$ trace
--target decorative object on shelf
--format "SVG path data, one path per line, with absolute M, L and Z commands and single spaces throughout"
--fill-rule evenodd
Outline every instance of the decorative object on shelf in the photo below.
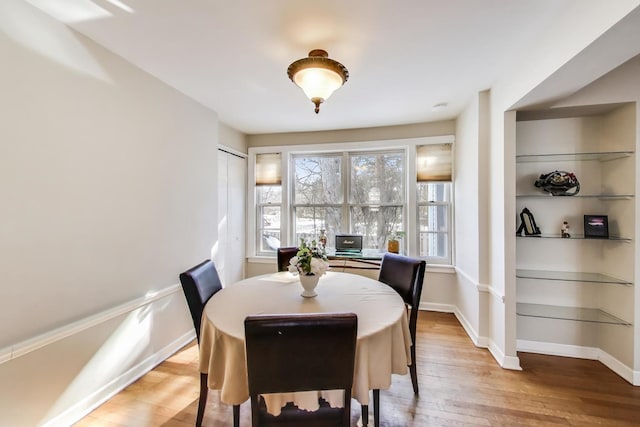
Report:
M 540 175 L 539 179 L 534 182 L 535 187 L 540 188 L 545 192 L 555 196 L 572 196 L 578 194 L 580 187 L 579 181 L 572 172 L 568 172 L 555 170 L 555 171 Z
M 290 272 L 299 274 L 300 282 L 304 289 L 301 296 L 309 298 L 317 295 L 315 289 L 321 276 L 330 268 L 328 262 L 324 245 L 319 244 L 314 240 L 308 242 L 305 238 L 301 238 L 298 252 L 290 261 L 289 270 Z
M 387 251 L 391 253 L 399 253 L 400 249 L 400 239 L 404 237 L 405 233 L 401 231 L 398 231 L 391 233 L 388 239 L 387 244 Z
M 333 92 L 344 84 L 349 79 L 349 73 L 345 66 L 338 62 L 329 58 L 327 51 L 320 49 L 316 49 L 309 52 L 308 57 L 300 59 L 289 65 L 287 72 L 289 78 L 298 86 L 303 90 L 306 95 L 315 105 L 315 114 L 319 113 L 320 104 L 330 97 Z
M 326 247 L 327 239 L 326 230 L 324 229 L 320 229 L 320 234 L 318 239 L 320 244 L 324 247 Z
M 523 230 L 526 236 L 539 236 L 541 233 L 540 229 L 537 226 L 534 218 L 532 213 L 525 207 L 520 214 L 521 223 L 516 233 L 520 236 Z
M 609 238 L 608 221 L 608 215 L 584 215 L 584 238 L 596 238 L 607 239 Z
M 561 227 L 561 237 L 564 238 L 570 238 L 571 236 L 569 232 L 569 229 L 570 227 L 567 221 L 563 221 L 563 223 Z

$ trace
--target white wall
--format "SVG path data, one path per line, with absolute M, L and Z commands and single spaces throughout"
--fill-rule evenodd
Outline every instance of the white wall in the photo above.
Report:
M 476 345 L 485 347 L 489 346 L 487 324 L 488 309 L 487 305 L 490 288 L 487 283 L 487 226 L 489 219 L 489 190 L 484 183 L 489 172 L 488 149 L 489 91 L 484 91 L 476 94 L 457 120 L 455 162 L 455 258 L 457 275 L 456 286 L 456 315 Z
M 473 281 L 479 282 L 479 243 L 480 214 L 479 210 L 480 184 L 478 177 L 480 172 L 479 141 L 479 95 L 476 94 L 463 112 L 459 115 L 456 126 L 455 165 L 455 217 L 454 221 L 455 229 L 455 266 Z
M 455 240 L 455 263 L 457 272 L 456 285 L 456 300 L 457 314 L 459 319 L 476 345 L 480 342 L 480 306 L 479 302 L 480 284 L 479 274 L 480 270 L 480 209 L 479 205 L 480 191 L 480 183 L 478 179 L 480 171 L 479 145 L 480 96 L 476 94 L 466 108 L 458 118 L 456 128 L 455 163 L 455 213 L 454 218 Z
M 119 383 L 140 374 L 141 367 L 150 367 L 193 337 L 192 325 L 178 282 L 178 274 L 208 256 L 216 237 L 216 203 L 217 115 L 20 0 L 4 0 L 0 5 L 0 94 L 0 193 L 2 197 L 0 243 L 0 425 L 25 426 L 41 425 L 99 389 L 104 396 Z M 99 360 L 114 362 L 107 368 L 92 365 Z M 93 368 L 90 379 L 82 367 Z
M 219 139 L 219 143 L 224 147 L 226 147 L 243 154 L 247 154 L 248 151 L 247 146 L 247 135 L 246 135 L 224 123 L 220 122 L 218 123 Z
M 450 135 L 455 133 L 455 120 L 444 120 L 444 121 L 372 128 L 329 131 L 267 134 L 247 135 L 247 142 L 249 147 L 287 145 L 331 143 L 389 140 L 430 136 Z

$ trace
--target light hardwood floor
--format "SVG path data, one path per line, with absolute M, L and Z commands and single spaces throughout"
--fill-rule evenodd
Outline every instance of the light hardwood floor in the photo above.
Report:
M 630 385 L 599 362 L 526 353 L 519 354 L 523 372 L 501 369 L 486 349 L 475 348 L 453 314 L 421 312 L 419 317 L 417 343 L 420 396 L 414 397 L 409 376 L 394 376 L 391 389 L 381 391 L 381 426 L 390 427 L 438 426 L 640 426 L 640 388 Z M 194 426 L 199 386 L 197 345 L 193 342 L 77 423 L 78 427 L 96 426 L 101 427 Z M 220 402 L 219 393 L 211 389 L 203 426 L 232 426 L 231 407 Z M 250 408 L 248 402 L 241 406 L 241 426 L 250 426 Z M 353 400 L 352 411 L 352 426 L 356 426 L 360 417 L 360 405 Z

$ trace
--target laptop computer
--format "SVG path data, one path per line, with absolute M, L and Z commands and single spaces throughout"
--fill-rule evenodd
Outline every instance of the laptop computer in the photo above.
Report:
M 338 234 L 335 238 L 336 255 L 359 255 L 362 253 L 363 237 L 362 235 L 354 235 Z

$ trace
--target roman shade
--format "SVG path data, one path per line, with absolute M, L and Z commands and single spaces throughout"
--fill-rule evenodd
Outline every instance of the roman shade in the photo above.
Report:
M 417 146 L 417 182 L 448 182 L 452 181 L 452 143 L 446 143 L 442 144 L 434 144 Z
M 260 154 L 256 154 L 256 164 L 255 171 L 256 185 L 281 185 L 282 178 L 281 177 L 281 153 L 262 153 Z

